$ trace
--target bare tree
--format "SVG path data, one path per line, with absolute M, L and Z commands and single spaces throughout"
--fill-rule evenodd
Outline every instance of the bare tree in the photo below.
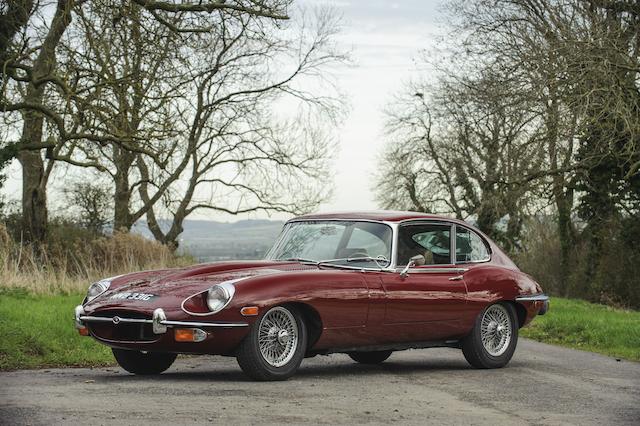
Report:
M 82 133 L 102 138 L 105 142 L 97 144 L 90 139 L 80 139 L 67 142 L 55 157 L 74 166 L 90 167 L 109 175 L 113 183 L 113 229 L 126 232 L 148 209 L 148 205 L 134 206 L 134 192 L 141 182 L 134 164 L 138 154 L 153 158 L 160 166 L 168 161 L 168 157 L 182 141 L 177 135 L 178 102 L 185 93 L 178 88 L 188 65 L 179 52 L 187 37 L 173 31 L 167 26 L 180 20 L 177 16 L 167 17 L 162 23 L 135 3 L 130 5 L 128 10 L 108 4 L 93 3 L 77 11 L 78 24 L 69 31 L 69 37 L 62 46 L 66 62 L 60 69 L 66 74 L 80 74 L 83 85 L 77 89 L 72 115 L 81 117 L 78 121 Z
M 379 178 L 378 199 L 386 207 L 397 207 L 452 214 L 461 219 L 473 218 L 481 229 L 510 246 L 518 243 L 522 224 L 522 215 L 532 203 L 529 183 L 521 181 L 522 174 L 540 167 L 542 153 L 535 143 L 539 136 L 535 128 L 536 116 L 508 97 L 510 88 L 493 75 L 483 75 L 476 80 L 468 78 L 461 80 L 454 76 L 442 79 L 439 88 L 426 97 L 424 87 L 413 86 L 406 97 L 391 110 L 387 127 L 390 136 L 395 142 L 391 146 L 391 155 L 383 157 L 383 172 Z
M 93 4 L 77 12 L 78 19 L 64 48 L 66 74 L 81 73 L 82 85 L 72 103 L 78 134 L 90 134 L 91 138 L 67 141 L 55 156 L 74 166 L 90 167 L 110 175 L 114 183 L 114 229 L 130 229 L 135 222 L 146 215 L 149 228 L 159 241 L 175 247 L 185 219 L 196 210 L 206 209 L 235 214 L 261 210 L 297 213 L 311 209 L 326 197 L 330 189 L 327 174 L 331 143 L 321 128 L 336 117 L 340 103 L 325 72 L 330 65 L 343 61 L 346 57 L 334 46 L 333 37 L 338 27 L 337 17 L 328 9 L 303 14 L 285 27 L 262 22 L 253 17 L 219 15 L 217 20 L 174 17 L 173 22 L 167 17 L 161 22 L 144 10 L 129 11 L 110 28 L 114 9 Z M 297 116 L 283 120 L 272 109 L 283 102 L 296 104 Z M 207 32 L 173 32 L 170 27 L 203 27 L 205 22 L 214 23 Z M 323 95 L 302 90 L 299 81 L 304 80 L 325 89 Z M 95 30 L 95 22 L 103 23 L 102 30 Z
M 436 67 L 442 83 L 433 87 L 412 87 L 405 98 L 418 91 L 426 104 L 421 110 L 396 109 L 392 118 L 391 149 L 394 153 L 411 152 L 419 161 L 417 165 L 404 160 L 402 168 L 417 167 L 420 173 L 405 173 L 415 184 L 398 184 L 395 199 L 380 199 L 392 204 L 417 198 L 421 207 L 465 215 L 472 211 L 482 228 L 491 231 L 499 218 L 509 217 L 505 237 L 515 243 L 519 219 L 512 226 L 512 219 L 525 217 L 538 209 L 556 221 L 559 244 L 559 280 L 566 294 L 576 289 L 596 300 L 607 299 L 617 284 L 616 300 L 639 300 L 637 294 L 618 284 L 633 280 L 633 275 L 623 270 L 613 271 L 602 262 L 621 264 L 608 250 L 622 246 L 635 257 L 636 245 L 626 242 L 640 212 L 640 11 L 636 0 L 473 0 L 452 2 L 449 10 L 459 40 Z M 426 156 L 411 147 L 425 145 L 423 141 L 432 141 Z M 387 175 L 396 170 L 392 162 L 385 167 Z M 405 186 L 415 193 L 403 195 Z M 518 136 L 508 143 L 510 134 Z
M 97 234 L 103 234 L 110 222 L 109 214 L 112 206 L 110 192 L 108 187 L 99 182 L 85 182 L 79 181 L 71 184 L 64 188 L 64 192 L 68 203 L 77 214 L 73 219 L 77 223 L 83 227 Z
M 331 11 L 324 10 L 313 16 L 300 18 L 301 30 L 291 29 L 289 37 L 283 37 L 276 31 L 249 19 L 234 20 L 226 19 L 217 27 L 221 30 L 214 34 L 198 35 L 198 43 L 190 53 L 190 80 L 184 83 L 188 94 L 181 105 L 180 124 L 185 139 L 173 157 L 172 168 L 158 168 L 158 162 L 139 154 L 136 164 L 141 176 L 140 197 L 147 209 L 146 217 L 150 230 L 159 241 L 176 247 L 184 220 L 195 211 L 204 209 L 234 214 L 259 211 L 299 213 L 309 210 L 325 199 L 329 192 L 327 161 L 331 154 L 329 141 L 321 129 L 323 124 L 319 119 L 323 116 L 331 120 L 339 104 L 337 98 L 306 92 L 298 87 L 298 80 L 313 78 L 316 82 L 328 67 L 343 60 L 343 54 L 335 50 L 333 43 L 337 22 Z M 282 100 L 296 101 L 300 110 L 309 109 L 309 115 L 300 114 L 294 119 L 283 122 L 271 111 Z M 170 218 L 168 226 L 163 229 L 158 219 L 158 214 Z
M 49 90 L 59 91 L 68 98 L 73 96 L 66 81 L 56 74 L 57 49 L 66 30 L 71 22 L 75 9 L 85 4 L 88 0 L 56 0 L 55 9 L 51 14 L 46 4 L 33 5 L 29 2 L 19 2 L 14 6 L 2 10 L 0 16 L 6 25 L 0 35 L 3 44 L 1 69 L 3 86 L 0 107 L 4 112 L 21 111 L 24 126 L 18 141 L 4 141 L 1 158 L 16 156 L 22 167 L 23 192 L 22 203 L 25 237 L 39 242 L 45 238 L 47 219 L 46 190 L 50 167 L 45 164 L 43 149 L 50 155 L 57 146 L 70 140 L 93 139 L 91 134 L 75 134 L 67 129 L 65 119 L 54 109 L 49 108 L 45 102 L 45 93 Z M 183 14 L 192 17 L 211 13 L 254 16 L 277 20 L 286 19 L 286 10 L 291 0 L 244 0 L 187 2 L 131 0 L 136 4 L 148 11 L 160 22 L 176 32 L 207 32 L 210 27 L 206 25 L 197 28 L 176 26 L 171 23 L 170 15 Z M 23 82 L 26 88 L 16 99 L 6 95 L 9 80 L 16 82 Z M 51 124 L 56 136 L 44 138 L 46 124 Z M 27 33 L 39 33 L 40 37 L 26 37 Z M 38 21 L 33 24 L 40 32 L 30 28 L 30 21 Z M 128 2 L 124 2 L 122 10 L 126 11 Z M 118 16 L 114 16 L 114 21 L 118 21 Z
M 629 187 L 626 183 L 636 179 L 639 153 L 637 142 L 640 131 L 640 117 L 637 113 L 638 94 L 640 11 L 635 1 L 566 1 L 544 0 L 458 2 L 453 6 L 459 18 L 459 29 L 468 32 L 465 48 L 473 60 L 493 68 L 505 69 L 532 101 L 539 105 L 545 133 L 543 141 L 548 154 L 547 167 L 522 178 L 543 180 L 550 186 L 548 195 L 555 203 L 563 269 L 568 272 L 569 252 L 575 241 L 575 231 L 571 217 L 574 210 L 576 188 L 593 187 L 593 183 L 581 184 L 590 171 L 602 167 L 610 171 L 618 167 L 626 170 L 607 189 L 601 188 L 599 192 L 617 191 L 613 188 Z M 596 216 L 610 216 L 616 208 L 614 199 L 606 211 L 602 211 Z M 628 205 L 618 203 L 618 207 L 628 211 Z M 584 135 L 595 133 L 599 136 L 589 138 Z M 620 145 L 621 136 L 626 142 Z

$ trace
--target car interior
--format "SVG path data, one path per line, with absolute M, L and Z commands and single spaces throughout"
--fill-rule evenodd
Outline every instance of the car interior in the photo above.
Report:
M 408 225 L 400 227 L 398 246 L 398 264 L 403 265 L 407 264 L 413 256 L 422 255 L 425 260 L 423 264 L 416 264 L 419 266 L 451 263 L 450 252 L 450 237 L 451 227 L 444 225 L 436 225 L 430 224 L 422 225 Z

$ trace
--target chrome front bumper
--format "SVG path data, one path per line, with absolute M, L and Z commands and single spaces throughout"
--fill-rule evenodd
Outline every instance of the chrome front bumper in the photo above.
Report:
M 516 302 L 542 302 L 542 306 L 539 311 L 537 315 L 542 315 L 546 314 L 549 309 L 549 296 L 543 293 L 531 295 L 523 296 L 519 296 L 515 298 Z
M 80 329 L 85 327 L 85 323 L 95 322 L 102 323 L 111 323 L 115 325 L 122 323 L 152 324 L 154 334 L 162 334 L 166 333 L 168 327 L 180 327 L 227 328 L 247 327 L 249 324 L 242 322 L 201 322 L 179 321 L 167 320 L 166 316 L 162 308 L 157 308 L 153 313 L 152 319 L 127 318 L 118 316 L 108 317 L 103 317 L 86 315 L 82 305 L 78 305 L 75 309 L 74 319 L 76 328 Z

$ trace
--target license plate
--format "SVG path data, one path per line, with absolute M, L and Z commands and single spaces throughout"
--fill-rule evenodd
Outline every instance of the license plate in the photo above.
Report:
M 111 296 L 108 300 L 125 300 L 144 301 L 148 301 L 156 297 L 156 295 L 152 294 L 133 292 L 120 292 L 122 293 L 117 293 Z

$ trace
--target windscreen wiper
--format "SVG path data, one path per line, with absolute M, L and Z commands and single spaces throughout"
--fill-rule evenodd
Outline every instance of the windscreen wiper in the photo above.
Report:
M 282 261 L 293 261 L 303 263 L 310 263 L 318 265 L 317 264 L 320 262 L 310 259 L 296 257 L 292 257 L 294 258 L 277 259 L 277 260 Z
M 362 262 L 367 261 L 376 263 L 377 266 L 382 269 L 384 267 L 379 264 L 382 262 L 386 264 L 385 266 L 389 266 L 390 262 L 389 260 L 383 257 L 378 258 L 374 258 L 369 256 L 365 256 L 361 257 L 341 258 L 324 260 L 317 262 L 318 265 L 327 264 L 334 266 L 340 266 L 335 264 L 335 262 Z

